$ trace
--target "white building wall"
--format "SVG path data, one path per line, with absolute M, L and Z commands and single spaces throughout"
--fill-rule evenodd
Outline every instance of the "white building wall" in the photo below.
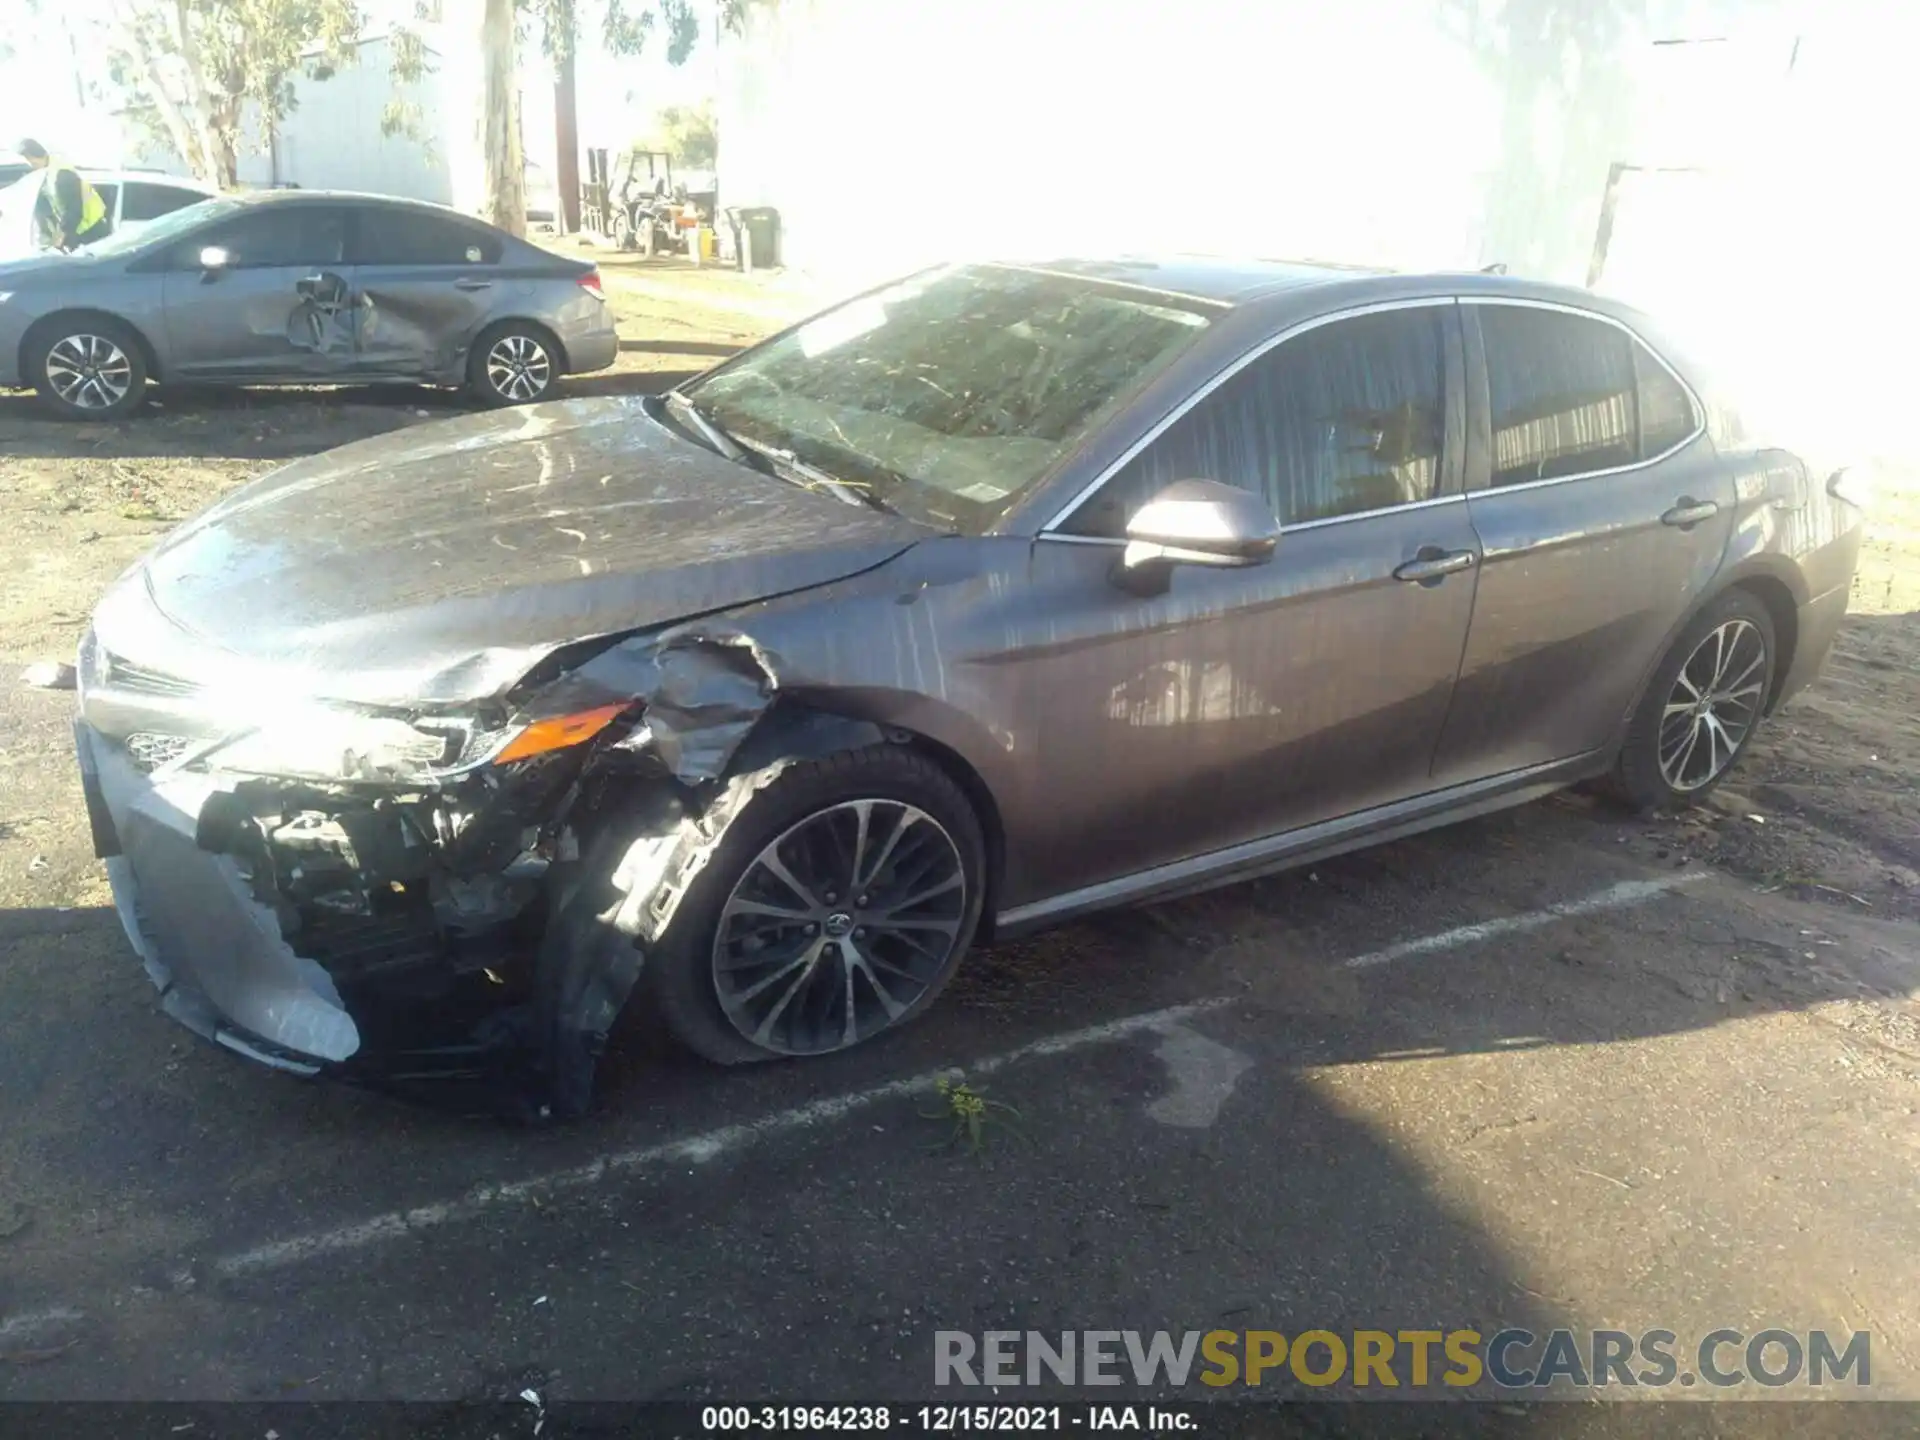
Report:
M 412 85 L 399 85 L 392 76 L 390 44 L 380 37 L 359 45 L 352 60 L 324 80 L 300 76 L 295 81 L 295 106 L 282 123 L 276 142 L 269 147 L 261 136 L 257 116 L 248 116 L 236 174 L 242 186 L 296 185 L 306 189 L 340 189 L 393 195 L 445 204 L 451 201 L 450 156 L 441 96 L 449 78 L 437 54 L 427 57 L 432 68 Z M 132 119 L 121 163 L 187 173 L 182 161 Z M 397 99 L 415 106 L 417 135 L 382 135 L 382 120 L 389 102 Z
M 1701 177 L 1629 176 L 1602 287 L 1679 316 L 1748 358 L 1755 388 L 1812 416 L 1840 442 L 1913 448 L 1894 420 L 1889 377 L 1907 372 L 1881 316 L 1913 300 L 1886 294 L 1885 276 L 1912 235 L 1902 212 L 1912 126 L 1901 72 L 1920 39 L 1920 6 L 1877 0 L 1274 0 L 913 0 L 786 0 L 760 7 L 722 65 L 720 171 L 726 205 L 771 204 L 782 212 L 785 261 L 845 289 L 936 259 L 1177 248 L 1439 268 L 1506 264 L 1514 273 L 1584 284 L 1611 166 L 1703 166 Z
M 1171 246 L 1413 264 L 1479 265 L 1501 259 L 1516 269 L 1565 274 L 1583 264 L 1608 166 L 1630 121 L 1632 84 L 1617 55 L 1642 40 L 1619 0 L 1511 0 L 1478 14 L 1472 0 L 1190 0 L 1184 5 L 1117 0 L 1094 7 L 1068 0 L 789 0 L 754 12 L 753 33 L 735 49 L 722 97 L 722 174 L 729 204 L 770 203 L 782 209 L 794 263 L 875 272 L 936 253 Z
M 446 204 L 454 197 L 442 124 L 441 88 L 445 78 L 437 67 L 410 85 L 398 85 L 393 78 L 391 46 L 381 38 L 359 46 L 356 60 L 324 80 L 300 79 L 294 88 L 300 102 L 282 125 L 277 146 L 277 175 L 270 156 L 252 156 L 255 173 L 241 172 L 241 179 L 258 185 L 273 180 L 311 190 L 357 190 Z M 415 105 L 417 136 L 381 134 L 380 124 L 389 102 L 397 100 Z

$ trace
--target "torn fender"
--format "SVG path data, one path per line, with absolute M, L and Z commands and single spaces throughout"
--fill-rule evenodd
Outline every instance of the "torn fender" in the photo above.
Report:
M 626 689 L 640 697 L 642 725 L 586 764 L 586 772 L 637 753 L 648 753 L 668 774 L 628 792 L 630 799 L 615 804 L 571 875 L 555 884 L 550 919 L 535 970 L 535 1024 L 548 1100 L 556 1116 L 578 1115 L 590 1104 L 594 1073 L 612 1030 L 640 978 L 649 951 L 666 933 L 684 898 L 756 795 L 799 761 L 882 741 L 884 732 L 876 725 L 788 703 L 780 704 L 777 660 L 751 636 L 732 625 L 695 624 L 614 648 L 541 695 L 543 708 L 566 707 Z

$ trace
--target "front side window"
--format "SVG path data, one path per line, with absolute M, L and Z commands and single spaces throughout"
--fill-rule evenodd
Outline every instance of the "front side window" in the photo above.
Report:
M 190 265 L 200 246 L 215 241 L 199 238 L 221 228 L 212 222 L 247 208 L 243 202 L 223 197 L 207 197 L 135 230 L 116 230 L 105 239 L 88 247 L 89 254 L 114 254 L 138 251 L 147 254 L 139 263 L 144 266 L 160 263 Z M 182 237 L 191 237 L 191 250 Z
M 1114 538 L 1123 535 L 1128 517 L 1158 491 L 1180 479 L 1207 479 L 1244 488 L 1266 499 L 1283 526 L 1379 510 L 1434 498 L 1438 490 L 1444 434 L 1443 307 L 1424 306 L 1338 320 L 1291 339 L 1237 373 L 1168 429 L 1060 527 L 1066 533 Z
M 1482 305 L 1477 309 L 1486 352 L 1493 444 L 1492 485 L 1502 487 L 1605 471 L 1656 458 L 1686 439 L 1696 429 L 1692 403 L 1685 390 L 1657 359 L 1621 328 L 1590 317 L 1518 305 Z
M 450 215 L 395 206 L 379 206 L 360 210 L 356 258 L 363 263 L 386 265 L 473 265 L 497 263 L 501 255 L 500 237 Z
M 255 208 L 230 223 L 211 227 L 182 246 L 175 262 L 183 268 L 198 268 L 198 253 L 205 247 L 223 247 L 229 254 L 228 269 L 248 269 L 342 264 L 345 256 L 345 217 L 342 211 L 327 207 L 299 204 Z
M 933 271 L 837 308 L 739 357 L 683 392 L 724 428 L 751 442 L 783 449 L 816 467 L 868 488 L 875 498 L 934 523 L 972 533 L 982 531 L 1205 330 L 1215 310 L 1204 303 L 1083 278 L 1003 266 L 959 266 Z

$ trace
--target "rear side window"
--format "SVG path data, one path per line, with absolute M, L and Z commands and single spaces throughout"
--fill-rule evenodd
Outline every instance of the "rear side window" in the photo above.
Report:
M 389 265 L 469 265 L 498 263 L 502 252 L 501 236 L 451 216 L 400 207 L 371 207 L 358 212 L 359 234 L 356 259 L 361 263 Z
M 207 198 L 201 193 L 179 187 L 145 182 L 127 182 L 122 209 L 122 220 L 144 222 L 159 218 Z
M 1379 510 L 1430 499 L 1438 490 L 1444 431 L 1443 307 L 1427 306 L 1339 320 L 1289 340 L 1236 374 L 1158 438 L 1061 527 L 1068 533 L 1118 537 L 1132 513 L 1165 486 L 1182 479 L 1209 479 L 1247 489 L 1266 500 L 1283 526 Z
M 1493 444 L 1492 485 L 1508 486 L 1614 469 L 1658 457 L 1687 439 L 1697 427 L 1691 398 L 1666 367 L 1624 330 L 1596 319 L 1549 310 L 1513 305 L 1477 306 L 1486 351 Z

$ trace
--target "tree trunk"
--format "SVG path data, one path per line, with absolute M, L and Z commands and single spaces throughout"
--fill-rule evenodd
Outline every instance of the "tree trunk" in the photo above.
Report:
M 481 217 L 515 236 L 525 235 L 525 170 L 518 110 L 519 93 L 515 49 L 515 22 L 513 0 L 479 0 L 483 7 L 480 39 L 482 72 L 481 148 L 485 175 Z
M 153 100 L 179 160 L 196 176 L 207 179 L 207 163 L 196 132 L 187 117 L 186 110 L 158 79 L 160 71 L 148 37 L 140 26 L 138 14 L 117 3 L 113 11 L 118 28 L 125 38 L 129 57 L 134 62 L 138 87 Z
M 556 59 L 555 108 L 555 226 L 559 234 L 570 235 L 579 232 L 581 223 L 580 206 L 579 150 L 577 118 L 575 51 L 571 41 Z
M 197 168 L 201 180 L 226 188 L 234 186 L 234 137 L 230 134 L 222 136 L 216 114 L 217 102 L 204 71 L 192 26 L 188 0 L 176 0 L 173 17 L 175 46 L 187 72 L 189 95 L 183 108 L 194 127 L 202 161 Z
M 203 177 L 223 190 L 237 189 L 238 130 L 240 121 L 237 114 L 218 113 L 212 118 L 205 139 L 208 150 L 208 174 Z M 224 113 L 228 107 L 221 107 Z

